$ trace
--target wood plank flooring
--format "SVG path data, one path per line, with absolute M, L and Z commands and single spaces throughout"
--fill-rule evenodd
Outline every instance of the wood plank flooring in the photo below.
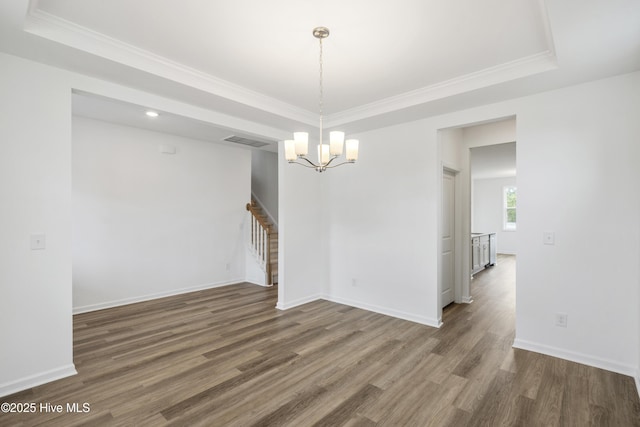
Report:
M 497 266 L 477 274 L 472 284 L 474 304 L 451 306 L 444 311 L 444 326 L 437 329 L 321 300 L 286 311 L 276 311 L 277 289 L 240 284 L 74 316 L 74 358 L 78 375 L 5 397 L 0 402 L 26 402 L 63 404 L 65 413 L 0 414 L 0 426 L 74 426 L 78 425 L 115 426 L 532 426 L 640 426 L 640 403 L 632 378 L 546 356 L 511 348 L 514 336 L 514 303 L 515 257 L 501 256 Z M 66 413 L 66 403 L 90 404 L 88 413 Z

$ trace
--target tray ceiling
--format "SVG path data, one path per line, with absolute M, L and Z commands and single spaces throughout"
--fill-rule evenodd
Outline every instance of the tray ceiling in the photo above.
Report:
M 317 108 L 318 46 L 310 31 L 319 24 L 329 27 L 332 35 L 325 41 L 326 112 L 330 115 L 368 106 L 379 107 L 382 101 L 400 106 L 413 101 L 421 102 L 425 95 L 436 98 L 547 70 L 556 65 L 545 8 L 538 0 L 452 0 L 447 2 L 418 0 L 338 1 L 313 2 L 294 0 L 267 2 L 255 0 L 158 2 L 151 0 L 39 0 L 33 0 L 29 12 L 29 31 L 79 49 L 193 86 L 198 86 L 215 94 L 260 108 L 276 109 L 281 114 L 314 114 Z
M 184 74 L 181 78 L 190 79 L 189 74 L 197 74 L 229 88 L 235 86 L 270 97 L 312 112 L 317 109 L 318 46 L 310 31 L 318 25 L 330 27 L 331 35 L 325 42 L 326 111 L 330 114 L 419 90 L 466 82 L 480 74 L 496 74 L 497 78 L 509 79 L 515 70 L 519 77 L 537 71 L 541 62 L 548 67 L 553 65 L 553 48 L 550 42 L 545 10 L 537 0 L 451 0 L 447 1 L 403 0 L 352 1 L 326 0 L 322 2 L 283 0 L 268 2 L 256 0 L 159 2 L 152 0 L 41 0 L 33 3 L 32 15 L 86 40 L 80 47 L 97 55 L 118 56 L 116 50 L 127 51 L 129 66 L 142 59 Z
M 232 2 L 216 0 L 186 0 L 178 2 L 147 0 L 18 0 L 0 3 L 0 50 L 112 81 L 280 129 L 315 127 L 317 122 L 318 72 L 318 46 L 310 31 L 319 24 L 330 28 L 331 36 L 325 40 L 325 106 L 327 127 L 345 126 L 353 132 L 516 97 L 640 69 L 640 3 L 636 0 L 448 0 L 307 1 L 303 0 L 239 0 Z

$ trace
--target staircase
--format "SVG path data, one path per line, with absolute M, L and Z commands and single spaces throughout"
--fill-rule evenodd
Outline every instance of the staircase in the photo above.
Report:
M 268 287 L 278 283 L 278 234 L 274 225 L 255 200 L 252 199 L 250 203 L 247 203 L 246 208 L 251 214 L 251 235 L 250 242 L 252 250 L 262 268 L 265 272 L 265 282 Z

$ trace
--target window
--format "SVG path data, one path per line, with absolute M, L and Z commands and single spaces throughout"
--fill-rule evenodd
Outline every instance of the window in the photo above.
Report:
M 503 190 L 504 207 L 503 214 L 503 229 L 506 231 L 516 231 L 516 216 L 517 194 L 517 188 L 514 186 L 505 186 Z

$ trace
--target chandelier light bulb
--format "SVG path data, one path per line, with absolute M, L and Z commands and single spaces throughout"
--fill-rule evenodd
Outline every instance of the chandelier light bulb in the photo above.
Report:
M 350 139 L 346 141 L 346 158 L 347 162 L 351 162 L 351 163 L 355 162 L 358 158 L 359 144 L 359 140 L 355 139 Z
M 308 152 L 308 132 L 294 132 L 295 152 L 297 156 L 307 156 Z
M 330 154 L 333 156 L 338 156 L 342 155 L 345 135 L 344 132 L 338 131 L 331 131 L 330 134 Z
M 297 158 L 296 149 L 294 140 L 286 140 L 284 141 L 285 153 L 285 157 L 288 162 L 291 162 L 296 160 Z

